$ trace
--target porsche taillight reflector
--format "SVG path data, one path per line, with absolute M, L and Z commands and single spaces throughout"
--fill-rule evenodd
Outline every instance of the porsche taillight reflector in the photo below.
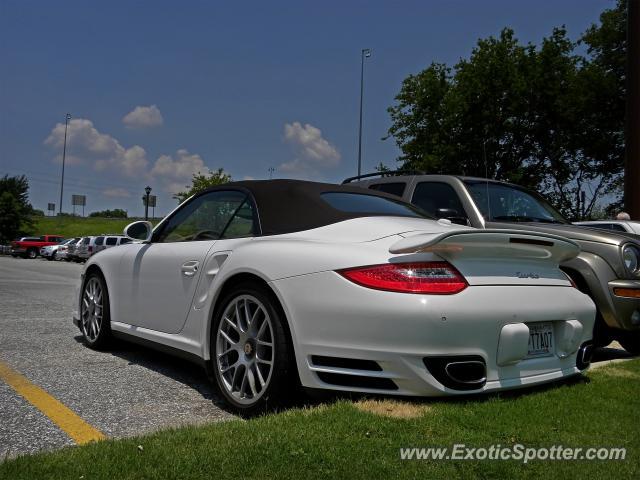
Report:
M 453 294 L 458 293 L 465 289 L 468 284 L 462 275 L 448 262 L 440 261 L 433 262 L 419 262 L 375 265 L 341 270 L 336 272 L 353 282 L 362 286 L 374 289 L 397 292 L 423 294 Z

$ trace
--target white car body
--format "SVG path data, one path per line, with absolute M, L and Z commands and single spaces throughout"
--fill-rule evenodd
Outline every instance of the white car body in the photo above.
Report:
M 184 354 L 206 365 L 212 357 L 210 341 L 212 319 L 223 285 L 240 274 L 258 279 L 271 289 L 282 306 L 291 336 L 298 376 L 303 386 L 312 388 L 416 396 L 434 396 L 483 392 L 534 385 L 578 374 L 586 365 L 580 365 L 593 328 L 596 310 L 590 298 L 576 289 L 558 267 L 558 263 L 579 253 L 577 244 L 558 236 L 517 231 L 476 230 L 447 222 L 404 217 L 370 216 L 350 219 L 300 232 L 255 237 L 169 243 L 133 243 L 92 256 L 85 266 L 83 275 L 99 269 L 105 279 L 110 299 L 111 332 Z M 448 262 L 464 276 L 469 287 L 454 295 L 414 294 L 372 289 L 352 282 L 337 272 L 354 267 L 402 262 L 444 261 Z M 478 355 L 486 365 L 486 380 L 479 389 L 449 388 L 426 366 L 425 359 Z M 529 335 L 542 321 L 553 336 L 553 346 L 548 355 L 528 358 Z M 366 362 L 379 368 L 354 368 L 350 360 Z M 189 276 L 184 267 L 196 264 L 200 267 Z M 77 305 L 73 322 L 80 324 Z M 325 362 L 326 357 L 348 362 Z M 161 229 L 167 218 L 155 230 Z
M 640 222 L 636 221 L 614 220 L 603 220 L 599 221 L 587 221 L 573 222 L 574 225 L 609 230 L 625 232 L 640 235 Z

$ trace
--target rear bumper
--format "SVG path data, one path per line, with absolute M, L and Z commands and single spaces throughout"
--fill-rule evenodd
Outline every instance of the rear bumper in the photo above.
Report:
M 273 285 L 285 306 L 292 332 L 301 382 L 305 387 L 416 396 L 435 396 L 476 393 L 523 387 L 557 380 L 580 372 L 576 365 L 578 348 L 591 340 L 596 308 L 589 297 L 570 287 L 533 286 L 473 286 L 456 295 L 416 295 L 377 291 L 358 286 L 332 272 L 276 280 Z M 486 380 L 481 387 L 463 391 L 447 387 L 427 369 L 425 362 L 433 357 L 467 356 L 480 357 L 486 366 Z M 527 358 L 528 324 L 548 321 L 552 326 L 554 345 L 551 355 L 537 358 Z M 524 337 L 505 334 L 513 324 L 526 331 Z M 359 369 L 351 360 L 363 360 L 379 368 Z M 340 360 L 333 365 L 319 364 L 317 357 L 328 357 Z

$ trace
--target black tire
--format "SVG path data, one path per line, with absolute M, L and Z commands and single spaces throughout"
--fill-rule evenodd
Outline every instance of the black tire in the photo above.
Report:
M 49 261 L 50 261 L 54 260 L 54 256 L 52 255 L 44 257 Z
M 275 295 L 265 286 L 257 282 L 249 281 L 236 286 L 221 299 L 214 315 L 210 336 L 211 368 L 218 391 L 227 404 L 240 414 L 250 416 L 269 410 L 277 409 L 284 406 L 296 397 L 299 385 L 293 349 L 285 316 Z M 226 311 L 243 300 L 248 301 L 255 306 L 252 317 L 254 323 L 248 323 L 244 334 L 247 338 L 243 340 L 238 329 L 238 341 L 233 344 L 239 349 L 232 349 L 229 344 L 225 349 L 230 353 L 218 359 L 220 344 L 227 340 L 219 340 L 218 334 Z M 242 400 L 242 386 L 234 397 L 233 390 L 237 377 L 247 378 L 246 388 L 254 391 L 260 387 L 261 391 L 254 395 L 250 390 Z M 258 357 L 273 358 L 270 372 L 263 386 L 255 379 L 264 379 L 265 370 L 259 365 L 265 361 Z M 269 331 L 273 350 L 260 344 L 268 343 L 268 337 L 260 336 Z M 269 323 L 263 333 L 250 337 L 256 329 L 262 331 L 263 322 Z M 268 315 L 256 314 L 255 311 L 261 307 Z M 225 368 L 233 377 L 230 383 L 229 374 L 223 378 Z M 229 362 L 238 364 L 231 372 Z M 239 365 L 242 354 L 242 360 L 249 365 Z M 226 321 L 222 328 L 228 328 Z M 255 358 L 252 364 L 251 354 Z M 232 359 L 237 354 L 237 361 Z M 239 325 L 238 319 L 233 319 Z M 253 344 L 254 351 L 250 352 Z M 254 299 L 259 303 L 252 303 Z
M 619 336 L 618 340 L 624 349 L 629 353 L 636 356 L 640 354 L 640 331 L 625 331 Z
M 110 326 L 110 308 L 109 297 L 106 283 L 102 275 L 97 272 L 92 272 L 86 277 L 82 287 L 82 291 L 79 308 L 80 318 L 80 329 L 82 333 L 84 342 L 88 347 L 98 350 L 102 350 L 108 346 L 112 338 Z M 101 317 L 98 318 L 96 287 L 98 285 L 102 293 L 99 300 L 101 313 Z M 90 304 L 93 299 L 94 301 L 93 305 Z
M 33 259 L 37 258 L 38 254 L 37 250 L 33 248 L 29 248 L 26 253 L 26 258 Z

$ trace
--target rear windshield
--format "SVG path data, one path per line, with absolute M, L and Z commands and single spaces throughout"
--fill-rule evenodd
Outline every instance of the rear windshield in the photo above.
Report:
M 117 238 L 115 237 L 108 237 L 106 240 L 106 245 L 112 246 L 117 244 Z
M 422 218 L 433 219 L 431 216 L 419 208 L 401 201 L 397 201 L 377 196 L 356 193 L 336 192 L 328 192 L 320 194 L 322 199 L 335 209 L 343 212 L 368 214 Z

